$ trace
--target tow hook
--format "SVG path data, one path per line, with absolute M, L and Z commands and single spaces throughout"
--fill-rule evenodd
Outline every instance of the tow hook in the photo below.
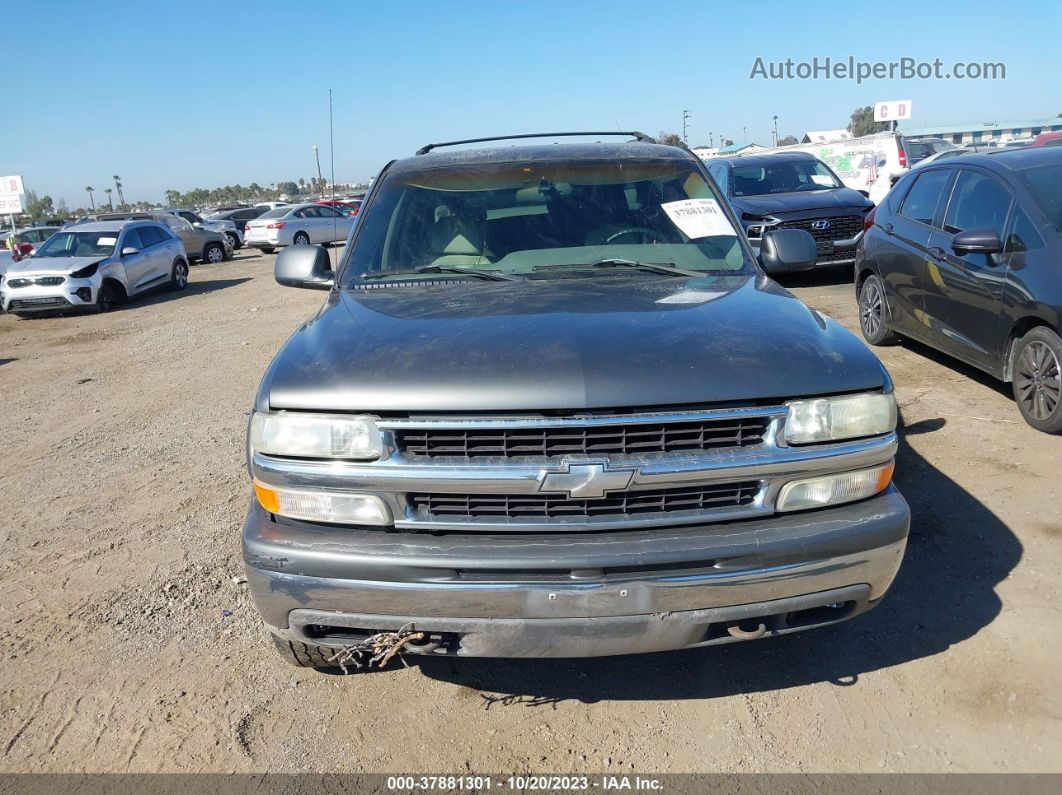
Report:
M 740 623 L 734 624 L 727 627 L 727 632 L 733 637 L 745 640 L 757 639 L 766 634 L 766 626 L 761 622 L 753 629 L 745 629 L 741 627 Z

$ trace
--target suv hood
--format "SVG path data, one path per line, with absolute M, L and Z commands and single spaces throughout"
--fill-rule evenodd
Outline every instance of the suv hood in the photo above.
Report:
M 756 196 L 732 197 L 731 202 L 736 209 L 758 215 L 771 215 L 779 213 L 820 209 L 830 209 L 850 207 L 862 208 L 871 206 L 871 202 L 856 190 L 848 188 L 839 188 L 822 191 L 802 191 Z
M 844 327 L 809 308 L 765 276 L 659 278 L 639 275 L 630 277 L 470 284 L 333 291 L 319 313 L 292 335 L 271 363 L 258 392 L 258 408 L 380 412 L 456 412 L 669 406 L 770 400 L 883 387 L 887 376 L 874 355 Z
M 94 263 L 102 262 L 110 257 L 95 255 L 84 257 L 30 257 L 17 262 L 13 262 L 6 268 L 6 275 L 12 276 L 16 274 L 31 273 L 56 273 L 65 274 L 78 270 Z

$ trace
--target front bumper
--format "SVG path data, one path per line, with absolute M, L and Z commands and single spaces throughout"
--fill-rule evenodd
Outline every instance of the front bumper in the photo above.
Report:
M 102 281 L 98 276 L 76 279 L 65 275 L 63 283 L 56 285 L 31 285 L 23 287 L 11 287 L 5 282 L 0 288 L 0 304 L 6 312 L 18 313 L 66 311 L 89 308 L 95 305 L 97 293 Z M 42 274 L 49 277 L 53 274 Z
M 902 560 L 909 526 L 909 508 L 897 491 L 891 487 L 877 497 L 852 505 L 729 523 L 557 536 L 458 534 L 441 536 L 374 529 L 331 528 L 273 519 L 253 501 L 244 527 L 243 547 L 252 597 L 271 631 L 285 639 L 340 648 L 374 631 L 397 629 L 412 622 L 415 628 L 440 637 L 432 653 L 493 657 L 553 657 L 594 656 L 678 649 L 786 633 L 845 620 L 875 605 L 888 589 Z

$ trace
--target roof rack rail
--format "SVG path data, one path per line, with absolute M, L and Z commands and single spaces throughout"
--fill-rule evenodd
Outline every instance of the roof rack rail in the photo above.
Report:
M 433 149 L 439 147 L 459 145 L 464 144 L 530 138 L 547 138 L 573 136 L 633 136 L 638 142 L 651 143 L 656 143 L 655 139 L 639 131 L 591 131 L 589 132 L 561 132 L 498 136 L 469 139 L 428 144 L 415 151 L 417 156 L 427 154 Z

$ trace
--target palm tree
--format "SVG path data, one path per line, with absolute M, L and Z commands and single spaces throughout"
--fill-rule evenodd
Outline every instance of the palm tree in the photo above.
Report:
M 114 180 L 117 191 L 119 197 L 120 205 L 124 207 L 125 203 L 124 197 L 122 191 L 122 186 L 119 175 L 113 175 L 113 180 Z
M 94 188 L 88 185 L 85 189 L 88 193 L 93 211 L 95 211 L 95 207 L 93 195 Z
M 113 202 L 111 198 L 112 190 L 111 188 L 105 188 L 104 191 L 108 198 L 108 202 L 111 210 L 114 210 Z

